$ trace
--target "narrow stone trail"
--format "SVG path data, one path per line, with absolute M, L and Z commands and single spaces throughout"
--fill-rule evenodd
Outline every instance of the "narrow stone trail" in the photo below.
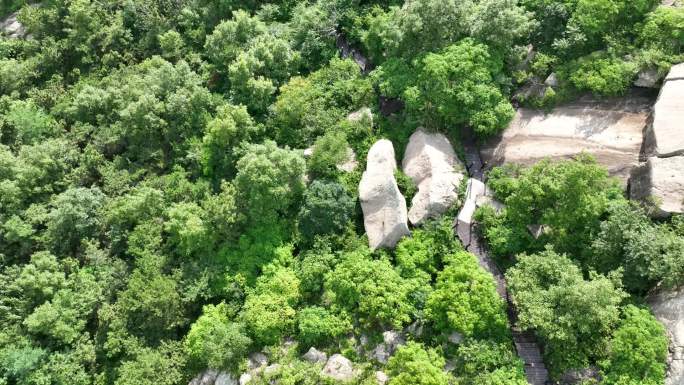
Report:
M 532 332 L 522 331 L 515 327 L 517 319 L 517 313 L 508 295 L 505 278 L 503 274 L 489 255 L 486 249 L 475 232 L 474 226 L 471 226 L 467 234 L 458 234 L 466 249 L 477 257 L 481 266 L 493 275 L 499 295 L 508 303 L 508 316 L 514 343 L 518 356 L 523 360 L 525 373 L 528 381 L 531 385 L 545 385 L 549 382 L 548 372 L 543 361 L 540 348 L 535 336 Z M 461 140 L 465 151 L 466 166 L 470 177 L 484 182 L 483 164 L 480 155 L 479 150 L 471 133 L 467 133 Z
M 480 265 L 493 275 L 497 288 L 497 293 L 508 303 L 508 315 L 513 339 L 518 356 L 523 360 L 525 373 L 528 381 L 531 385 L 546 385 L 548 381 L 548 372 L 544 364 L 539 346 L 533 333 L 518 330 L 515 326 L 517 315 L 514 307 L 509 298 L 506 287 L 505 277 L 491 258 L 472 227 L 467 234 L 458 234 L 466 250 L 477 256 Z M 484 182 L 484 169 L 479 150 L 472 132 L 467 132 L 462 141 L 465 151 L 466 165 L 470 177 Z M 336 36 L 336 44 L 341 56 L 345 58 L 350 58 L 355 61 L 363 74 L 368 74 L 374 66 L 361 52 L 350 45 L 343 34 L 338 32 Z M 399 100 L 379 96 L 379 110 L 386 116 L 403 109 L 403 103 Z

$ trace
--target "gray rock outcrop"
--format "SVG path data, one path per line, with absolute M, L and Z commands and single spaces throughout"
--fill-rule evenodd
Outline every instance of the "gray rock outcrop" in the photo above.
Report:
M 221 372 L 217 377 L 214 383 L 214 385 L 238 385 L 238 380 L 233 377 L 230 373 L 225 372 Z
M 329 377 L 338 381 L 345 382 L 351 381 L 355 376 L 355 374 L 352 362 L 340 354 L 336 354 L 331 356 L 322 370 L 321 373 L 324 376 Z
M 377 361 L 382 364 L 386 364 L 391 356 L 396 350 L 401 345 L 405 344 L 405 339 L 403 335 L 398 332 L 394 331 L 387 331 L 383 333 L 383 342 L 379 344 L 375 347 L 371 353 L 371 357 Z
M 642 70 L 638 73 L 637 78 L 634 83 L 635 87 L 650 88 L 658 88 L 659 84 L 662 79 L 662 76 L 659 71 L 655 68 L 647 68 Z
M 327 361 L 327 354 L 318 350 L 314 347 L 311 347 L 303 356 L 304 359 L 312 363 L 325 362 Z
M 653 215 L 656 217 L 666 217 L 673 213 L 684 213 L 684 156 L 676 156 L 668 158 L 650 157 L 646 163 L 632 173 L 632 179 L 630 185 L 630 195 L 632 199 L 647 201 L 648 203 L 653 205 Z
M 189 382 L 189 385 L 214 385 L 215 382 L 219 374 L 218 371 L 211 369 L 207 369 L 199 374 Z
M 670 342 L 669 368 L 666 380 L 665 385 L 679 385 L 684 384 L 684 287 L 677 290 L 668 292 L 663 292 L 651 297 L 649 301 L 650 306 L 656 318 L 665 326 Z
M 17 20 L 18 13 L 15 12 L 11 14 L 4 19 L 0 20 L 0 35 L 4 35 L 10 38 L 22 38 L 26 37 L 27 33 L 25 27 Z
M 384 139 L 375 143 L 368 152 L 366 170 L 363 174 L 359 187 L 359 196 L 364 216 L 364 226 L 369 239 L 369 245 L 371 249 L 386 247 L 393 248 L 401 238 L 410 234 L 407 222 L 408 217 L 405 199 L 399 190 L 394 174 L 396 167 L 395 155 L 392 143 L 388 140 Z
M 427 219 L 437 217 L 458 201 L 458 188 L 464 177 L 464 165 L 459 161 L 449 140 L 442 133 L 430 133 L 419 127 L 411 136 L 402 161 L 402 168 L 405 174 L 410 177 L 418 187 L 418 191 L 412 200 L 410 209 L 408 213 L 408 217 L 412 224 L 417 225 L 423 222 Z
M 571 103 L 561 105 L 548 112 L 526 108 L 519 109 L 512 121 L 502 134 L 486 142 L 481 148 L 480 153 L 487 169 L 507 163 L 512 163 L 530 166 L 545 158 L 560 159 L 569 159 L 583 152 L 593 155 L 599 163 L 606 167 L 611 175 L 620 177 L 626 184 L 632 168 L 638 166 L 644 131 L 647 127 L 653 98 L 647 90 L 634 90 L 627 96 L 620 98 L 598 100 L 588 96 Z

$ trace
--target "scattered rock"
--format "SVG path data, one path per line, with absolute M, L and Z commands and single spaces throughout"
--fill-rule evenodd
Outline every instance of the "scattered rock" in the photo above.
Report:
M 411 178 L 418 187 L 418 193 L 413 197 L 408 217 L 412 224 L 417 225 L 429 218 L 433 218 L 440 215 L 458 201 L 458 188 L 463 178 L 464 166 L 458 159 L 449 140 L 442 133 L 429 133 L 420 127 L 411 136 L 404 155 L 402 166 L 404 173 Z
M 544 83 L 545 85 L 553 88 L 557 88 L 559 85 L 559 80 L 557 75 L 554 71 L 554 73 L 551 73 L 546 79 Z
M 525 108 L 519 109 L 512 121 L 502 134 L 486 142 L 481 148 L 480 152 L 487 169 L 507 163 L 530 166 L 545 158 L 560 159 L 569 159 L 583 152 L 593 155 L 598 163 L 606 167 L 611 175 L 620 177 L 625 184 L 632 168 L 638 165 L 644 134 L 644 130 L 647 126 L 653 100 L 649 92 L 634 90 L 627 97 L 599 100 L 587 95 L 574 102 L 559 106 L 548 112 Z
M 651 157 L 644 165 L 639 168 L 634 170 L 630 182 L 630 195 L 632 199 L 644 201 L 655 206 L 653 214 L 656 217 L 666 217 L 673 213 L 684 213 L 684 156 L 674 156 L 676 157 L 665 158 Z
M 354 377 L 354 371 L 353 367 L 352 362 L 340 354 L 336 354 L 331 356 L 322 370 L 321 375 L 332 378 L 338 381 L 345 382 L 351 381 Z
M 367 107 L 364 107 L 359 110 L 351 113 L 348 115 L 347 120 L 351 122 L 358 122 L 362 121 L 366 118 L 370 123 L 371 127 L 372 126 L 373 120 L 373 115 L 371 109 Z
M 673 291 L 659 293 L 649 298 L 649 304 L 656 318 L 665 326 L 670 342 L 669 369 L 665 385 L 677 385 L 684 384 L 684 287 Z
M 545 230 L 544 225 L 534 224 L 530 225 L 528 225 L 527 228 L 530 234 L 536 239 L 537 239 L 543 234 Z
M 245 385 L 250 382 L 253 378 L 251 374 L 249 373 L 243 373 L 240 377 L 239 381 L 239 385 Z
M 344 162 L 340 164 L 336 165 L 336 168 L 341 171 L 346 172 L 352 172 L 357 168 L 358 164 L 355 153 L 352 148 L 347 148 L 347 156 Z
M 587 368 L 570 370 L 562 375 L 559 382 L 563 385 L 579 385 L 587 383 L 593 384 L 594 383 L 599 384 L 602 380 L 599 369 L 595 367 L 589 367 Z
M 660 157 L 666 157 L 684 154 L 684 130 L 682 130 L 682 123 L 684 120 L 684 63 L 672 67 L 665 79 L 657 101 L 653 109 L 653 122 L 650 127 L 649 138 L 654 142 L 649 144 L 653 149 L 654 155 Z
M 303 156 L 306 158 L 308 158 L 312 156 L 313 154 L 313 147 L 310 147 L 303 150 Z
M 457 332 L 452 332 L 448 337 L 448 341 L 452 344 L 453 344 L 457 345 L 462 343 L 464 340 L 464 338 L 462 334 Z
M 11 14 L 4 19 L 0 21 L 0 33 L 10 38 L 23 38 L 27 36 L 26 30 L 22 24 L 17 20 L 18 13 L 15 12 Z
M 364 226 L 369 239 L 369 245 L 371 249 L 383 247 L 393 248 L 401 238 L 410 234 L 407 222 L 407 211 L 405 199 L 399 190 L 394 174 L 396 164 L 393 146 L 389 140 L 384 139 L 375 143 L 368 152 L 366 171 L 363 174 L 359 187 L 359 196 L 364 216 Z
M 249 357 L 248 363 L 249 369 L 257 369 L 267 365 L 268 364 L 268 360 L 267 356 L 263 353 L 259 352 L 254 352 L 256 353 L 252 353 Z
M 219 374 L 216 370 L 211 369 L 207 369 L 199 374 L 189 382 L 189 385 L 214 385 Z
M 639 72 L 637 78 L 634 83 L 635 87 L 650 88 L 659 88 L 659 83 L 662 79 L 662 77 L 657 69 L 653 68 L 647 68 Z
M 281 366 L 280 364 L 272 364 L 264 368 L 264 372 L 263 370 L 264 375 L 269 376 L 275 374 L 280 370 Z
M 406 327 L 406 333 L 407 333 L 415 337 L 421 337 L 423 333 L 423 323 L 418 320 L 417 320 L 413 322 L 413 323 Z
M 375 374 L 376 381 L 378 385 L 384 385 L 388 382 L 389 378 L 388 377 L 384 372 L 380 371 L 376 371 Z
M 387 331 L 383 333 L 383 342 L 377 345 L 371 354 L 371 357 L 380 363 L 385 364 L 387 363 L 390 357 L 396 350 L 399 346 L 405 344 L 405 338 L 399 333 L 395 331 Z
M 308 361 L 313 363 L 324 362 L 327 360 L 327 354 L 318 350 L 314 347 L 312 347 L 304 354 L 303 358 Z
M 238 380 L 237 380 L 230 374 L 226 372 L 221 372 L 216 378 L 214 385 L 238 385 Z

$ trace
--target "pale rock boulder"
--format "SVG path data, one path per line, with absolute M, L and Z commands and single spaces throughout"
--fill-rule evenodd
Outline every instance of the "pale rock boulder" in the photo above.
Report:
M 239 385 L 245 385 L 252 381 L 253 377 L 251 373 L 244 373 L 240 376 L 239 381 Z
M 419 225 L 428 219 L 439 216 L 458 201 L 458 188 L 464 177 L 464 165 L 459 161 L 449 140 L 442 133 L 430 133 L 419 127 L 412 135 L 407 146 L 402 163 L 402 168 L 405 174 L 410 177 L 418 187 L 418 191 L 412 200 L 408 216 L 412 224 Z
M 465 203 L 463 205 L 457 217 L 456 231 L 457 235 L 466 248 L 471 244 L 473 234 L 472 233 L 472 227 L 474 223 L 474 219 L 473 216 L 478 206 L 477 203 L 478 198 L 486 195 L 486 185 L 481 181 L 473 178 L 469 178 L 467 183 Z
M 369 239 L 369 245 L 371 249 L 386 247 L 393 248 L 401 238 L 410 234 L 407 222 L 408 216 L 405 199 L 399 190 L 394 174 L 396 167 L 395 155 L 392 143 L 388 140 L 383 139 L 375 143 L 368 152 L 366 170 L 363 174 L 359 187 L 359 196 L 364 216 L 364 226 Z
M 654 217 L 666 217 L 673 213 L 684 213 L 684 156 L 675 156 L 667 158 L 650 157 L 644 165 L 633 172 L 630 184 L 630 195 L 632 199 L 646 201 L 655 205 Z
M 331 356 L 324 367 L 321 372 L 322 375 L 333 379 L 342 382 L 348 382 L 352 380 L 355 376 L 355 372 L 351 361 L 340 354 L 335 354 Z
M 669 358 L 669 369 L 665 385 L 679 385 L 684 384 L 684 287 L 677 290 L 666 292 L 662 292 L 650 298 L 649 301 L 650 306 L 655 316 L 665 327 L 670 341 L 669 348 L 670 353 Z
M 376 371 L 375 374 L 376 381 L 378 385 L 385 385 L 389 380 L 388 375 L 381 371 Z
M 649 134 L 652 141 L 653 152 L 655 156 L 662 157 L 666 157 L 684 154 L 684 63 L 672 67 L 665 79 L 653 112 L 653 121 Z

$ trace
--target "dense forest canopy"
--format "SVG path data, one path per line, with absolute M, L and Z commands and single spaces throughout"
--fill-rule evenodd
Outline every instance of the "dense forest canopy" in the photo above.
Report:
M 25 30 L 21 37 L 0 36 L 0 385 L 180 385 L 209 368 L 240 377 L 254 352 L 266 352 L 272 365 L 253 376 L 251 384 L 318 384 L 335 382 L 321 374 L 322 364 L 301 359 L 310 347 L 351 358 L 357 370 L 352 383 L 376 385 L 376 369 L 386 373 L 390 385 L 525 385 L 522 361 L 515 354 L 506 307 L 492 278 L 455 238 L 451 224 L 458 207 L 417 227 L 392 250 L 371 250 L 365 237 L 358 188 L 369 148 L 380 138 L 392 139 L 399 159 L 417 126 L 445 133 L 457 148 L 467 127 L 483 140 L 504 130 L 518 106 L 549 107 L 588 91 L 600 97 L 624 94 L 641 71 L 663 73 L 684 58 L 684 8 L 661 6 L 659 0 L 48 0 L 42 1 L 2 0 L 0 19 L 15 15 Z M 553 379 L 572 369 L 596 368 L 607 385 L 663 384 L 666 369 L 667 337 L 642 300 L 651 289 L 676 287 L 684 282 L 684 221 L 679 217 L 654 223 L 644 208 L 627 200 L 620 186 L 589 156 L 563 162 L 544 161 L 531 168 L 503 167 L 490 172 L 490 185 L 505 210 L 479 209 L 482 234 L 509 281 L 511 297 L 520 314 L 517 327 L 537 332 Z M 386 362 L 368 356 L 363 349 L 383 341 L 384 331 L 406 331 L 406 340 Z M 340 57 L 336 43 L 342 37 L 374 64 L 366 75 L 353 60 Z M 379 113 L 378 97 L 400 99 L 405 108 L 389 117 Z M 399 187 L 409 204 L 417 188 L 410 178 L 397 171 Z M 524 90 L 543 84 L 551 74 L 559 83 L 536 94 Z M 340 167 L 352 150 L 360 164 L 351 171 Z M 533 238 L 527 225 L 547 223 L 550 230 Z M 349 117 L 367 107 L 370 113 Z

